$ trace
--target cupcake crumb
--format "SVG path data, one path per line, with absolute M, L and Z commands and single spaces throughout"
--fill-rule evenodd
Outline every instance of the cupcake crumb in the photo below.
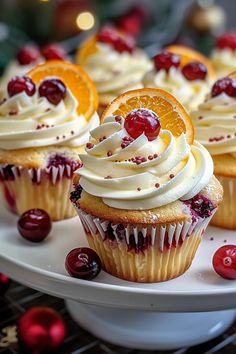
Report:
M 138 186 L 137 191 L 141 191 L 141 188 L 139 187 Z
M 213 241 L 214 239 L 214 237 L 210 237 L 210 241 Z
M 173 174 L 171 174 L 169 175 L 170 179 L 174 178 L 176 176 Z
M 112 176 L 108 175 L 103 178 L 105 179 L 112 179 Z

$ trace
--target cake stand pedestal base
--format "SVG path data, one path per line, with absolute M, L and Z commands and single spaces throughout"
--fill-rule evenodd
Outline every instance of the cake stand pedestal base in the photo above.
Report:
M 66 300 L 66 304 L 69 311 L 74 320 L 82 327 L 101 339 L 121 346 L 138 349 L 155 350 L 168 350 L 191 346 L 199 344 L 214 338 L 224 332 L 235 320 L 236 310 L 230 310 L 210 312 L 192 313 L 174 313 L 154 312 L 135 310 L 108 308 L 82 304 L 71 300 Z

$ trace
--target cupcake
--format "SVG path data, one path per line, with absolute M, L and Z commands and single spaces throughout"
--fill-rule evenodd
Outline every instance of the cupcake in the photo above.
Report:
M 208 224 L 222 199 L 222 187 L 213 174 L 213 164 L 210 154 L 201 144 L 193 141 L 193 129 L 190 117 L 180 103 L 169 93 L 161 89 L 141 89 L 127 92 L 113 101 L 102 115 L 103 124 L 92 130 L 86 148 L 86 153 L 80 155 L 83 165 L 75 174 L 80 178 L 79 183 L 75 184 L 71 197 L 85 231 L 89 245 L 96 251 L 101 258 L 104 270 L 113 275 L 126 280 L 140 282 L 157 282 L 169 280 L 183 274 L 190 266 Z
M 88 138 L 90 129 L 94 128 L 100 123 L 96 112 L 97 104 L 97 97 L 94 85 L 81 67 L 63 61 L 48 61 L 47 63 L 37 66 L 25 76 L 16 76 L 10 80 L 5 91 L 6 94 L 0 105 L 0 178 L 3 195 L 8 208 L 15 213 L 20 214 L 32 208 L 41 208 L 48 212 L 53 220 L 58 220 L 74 216 L 74 210 L 66 197 L 69 193 L 72 185 L 72 174 L 81 164 L 78 154 L 84 151 L 84 145 Z
M 186 48 L 179 46 L 173 46 L 166 49 L 169 51 L 164 51 L 158 54 L 153 58 L 154 64 L 154 68 L 149 72 L 144 75 L 143 81 L 144 87 L 159 87 L 164 89 L 173 94 L 185 107 L 189 111 L 196 109 L 199 103 L 201 103 L 204 99 L 206 94 L 208 93 L 213 73 L 212 69 L 207 59 L 202 56 L 191 49 Z
M 82 45 L 78 52 L 77 59 L 80 64 L 84 67 L 94 82 L 98 92 L 99 98 L 99 103 L 101 110 L 118 95 L 128 90 L 143 87 L 142 82 L 143 75 L 151 69 L 152 65 L 146 54 L 142 50 L 135 47 L 134 39 L 125 34 L 123 35 L 114 28 L 110 27 L 103 27 L 95 37 L 90 38 L 84 43 Z
M 41 53 L 37 46 L 31 45 L 26 45 L 19 50 L 17 54 L 15 59 L 10 62 L 5 69 L 4 73 L 0 80 L 0 89 L 4 89 L 7 85 L 11 78 L 15 76 L 22 76 L 32 69 L 38 64 L 43 62 L 47 60 L 67 60 L 67 55 L 64 49 L 60 46 L 56 44 L 51 44 L 43 47 Z
M 192 113 L 192 117 L 195 127 L 195 136 L 208 150 L 212 156 L 214 163 L 214 170 L 215 174 L 223 186 L 224 192 L 224 200 L 217 213 L 212 220 L 212 224 L 218 226 L 231 229 L 236 229 L 236 206 L 235 202 L 236 194 L 236 126 L 235 122 L 236 114 L 236 71 L 231 76 L 220 79 L 213 85 L 212 89 L 205 102 L 199 105 L 198 109 Z
M 236 70 L 236 32 L 228 32 L 217 38 L 215 47 L 212 53 L 212 62 L 214 66 L 216 73 L 217 77 L 220 78 L 228 75 L 232 72 Z

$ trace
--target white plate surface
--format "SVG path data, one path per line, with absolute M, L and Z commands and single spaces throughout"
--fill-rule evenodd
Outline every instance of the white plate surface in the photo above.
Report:
M 16 227 L 17 217 L 4 210 L 0 210 L 0 272 L 4 272 L 13 278 L 27 285 L 50 294 L 65 298 L 76 300 L 85 303 L 124 308 L 135 308 L 159 311 L 181 312 L 202 311 L 227 309 L 236 307 L 236 282 L 223 279 L 214 272 L 211 263 L 213 255 L 216 249 L 225 244 L 236 244 L 236 232 L 210 227 L 207 232 L 190 269 L 182 276 L 167 282 L 151 284 L 139 284 L 121 280 L 102 271 L 93 281 L 85 281 L 69 277 L 64 267 L 64 261 L 67 254 L 73 248 L 87 245 L 80 222 L 78 217 L 61 222 L 54 223 L 52 232 L 44 242 L 37 244 L 30 243 L 19 236 Z M 210 240 L 213 236 L 214 240 Z

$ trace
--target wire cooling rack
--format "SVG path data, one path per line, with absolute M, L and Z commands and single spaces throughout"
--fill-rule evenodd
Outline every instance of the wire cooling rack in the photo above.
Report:
M 0 354 L 25 354 L 18 343 L 16 331 L 16 324 L 19 317 L 28 309 L 35 306 L 47 306 L 52 308 L 58 312 L 62 317 L 66 325 L 67 333 L 64 343 L 57 354 L 146 354 L 232 354 L 236 354 L 236 323 L 223 334 L 215 339 L 204 344 L 188 348 L 183 348 L 173 351 L 151 351 L 130 349 L 116 346 L 98 339 L 83 329 L 74 322 L 67 311 L 63 300 L 58 298 L 47 295 L 14 282 L 13 281 L 5 296 L 0 297 Z

